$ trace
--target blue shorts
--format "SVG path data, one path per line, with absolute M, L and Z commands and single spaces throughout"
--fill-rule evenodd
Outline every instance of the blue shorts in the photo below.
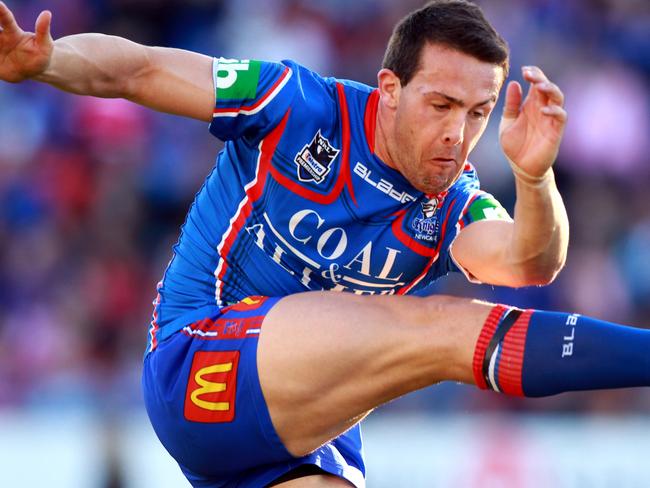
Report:
M 199 488 L 234 487 L 261 488 L 302 464 L 313 464 L 327 472 L 348 479 L 355 487 L 365 487 L 365 469 L 361 452 L 362 444 L 358 425 L 306 457 L 295 458 L 286 449 L 275 431 L 260 387 L 257 370 L 256 351 L 263 319 L 279 298 L 250 297 L 235 305 L 223 308 L 214 307 L 204 318 L 182 327 L 159 342 L 155 349 L 145 357 L 142 383 L 146 408 L 154 429 L 162 444 L 177 462 L 192 485 Z

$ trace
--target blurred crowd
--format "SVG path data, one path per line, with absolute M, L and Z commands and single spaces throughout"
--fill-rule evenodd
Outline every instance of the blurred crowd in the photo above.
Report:
M 112 414 L 127 408 L 140 408 L 139 376 L 156 284 L 164 270 L 190 202 L 211 168 L 221 143 L 209 135 L 205 124 L 150 112 L 123 101 L 75 97 L 32 82 L 16 85 L 0 84 L 0 407 L 38 408 L 50 406 L 97 409 Z M 572 221 L 568 266 L 550 287 L 513 290 L 467 284 L 458 276 L 440 280 L 439 291 L 513 303 L 521 306 L 571 311 L 650 328 L 650 124 L 650 5 L 646 0 L 486 0 L 480 3 L 512 48 L 512 77 L 518 79 L 521 65 L 537 64 L 565 90 L 570 120 L 555 171 Z M 322 73 L 373 84 L 394 22 L 423 2 L 412 0 L 237 0 L 5 0 L 23 27 L 31 29 L 40 9 L 52 9 L 54 38 L 81 32 L 100 32 L 121 35 L 146 44 L 178 47 L 231 58 L 294 59 Z M 649 412 L 650 394 L 643 390 L 564 395 L 550 400 L 518 401 L 453 385 L 441 385 L 396 403 L 388 408 L 464 411 L 494 409 L 512 411 Z M 498 147 L 495 119 L 473 156 L 484 186 L 512 210 L 514 199 L 512 175 Z

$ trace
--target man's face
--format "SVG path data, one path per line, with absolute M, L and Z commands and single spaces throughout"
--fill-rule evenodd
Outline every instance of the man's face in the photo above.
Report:
M 485 130 L 489 116 L 494 107 L 503 79 L 502 67 L 480 61 L 473 57 L 440 45 L 426 44 L 422 51 L 419 69 L 406 86 L 397 87 L 395 93 L 392 122 L 387 128 L 387 145 L 389 164 L 402 173 L 416 189 L 429 194 L 436 194 L 449 188 L 461 174 L 469 154 Z

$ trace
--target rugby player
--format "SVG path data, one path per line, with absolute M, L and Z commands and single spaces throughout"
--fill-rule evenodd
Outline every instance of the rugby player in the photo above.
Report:
M 153 109 L 210 122 L 210 132 L 227 142 L 190 210 L 157 293 L 143 373 L 145 403 L 155 431 L 194 487 L 302 487 L 365 486 L 359 422 L 375 407 L 400 395 L 449 379 L 513 395 L 544 396 L 566 391 L 649 385 L 650 332 L 572 314 L 529 310 L 427 293 L 431 282 L 449 272 L 462 272 L 473 281 L 517 287 L 550 283 L 564 265 L 568 242 L 568 221 L 552 170 L 567 119 L 562 92 L 537 66 L 522 67 L 527 95 L 515 80 L 507 84 L 499 132 L 501 146 L 515 176 L 517 197 L 513 219 L 491 195 L 480 189 L 477 174 L 467 158 L 485 129 L 509 70 L 507 45 L 475 5 L 464 0 L 434 1 L 400 21 L 391 37 L 375 89 L 352 81 L 324 78 L 292 61 L 277 63 L 216 58 L 182 50 L 143 46 L 122 38 L 96 34 L 73 35 L 53 41 L 50 32 L 52 13 L 44 10 L 36 20 L 34 33 L 21 30 L 8 7 L 0 2 L 0 79 L 13 83 L 32 78 L 75 94 L 124 98 Z

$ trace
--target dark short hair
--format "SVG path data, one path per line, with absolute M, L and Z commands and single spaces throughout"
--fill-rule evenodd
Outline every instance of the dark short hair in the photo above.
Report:
M 479 6 L 466 0 L 434 0 L 405 17 L 397 24 L 389 41 L 382 66 L 391 70 L 398 76 L 402 85 L 406 85 L 413 77 L 419 68 L 422 49 L 425 43 L 437 44 L 448 47 L 474 57 L 479 60 L 502 67 L 505 80 L 509 67 L 509 50 L 507 44 L 485 17 Z

